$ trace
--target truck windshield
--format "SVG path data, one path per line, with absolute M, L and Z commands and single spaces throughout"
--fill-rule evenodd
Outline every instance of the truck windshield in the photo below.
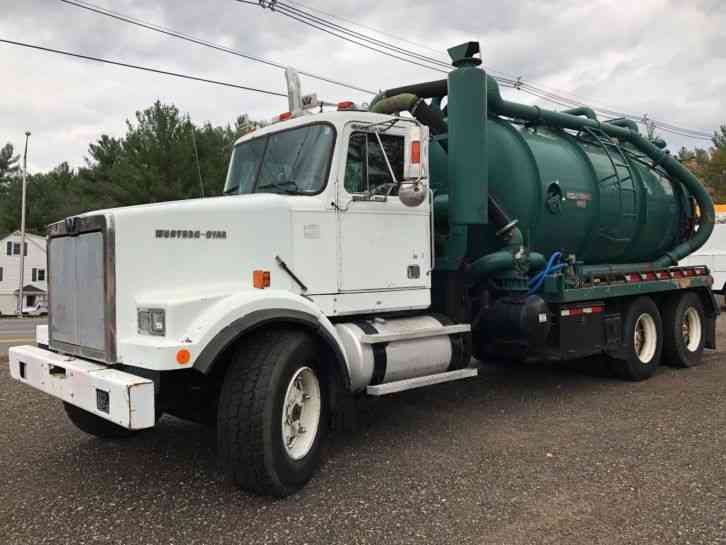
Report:
M 252 193 L 317 194 L 325 187 L 335 138 L 335 131 L 332 126 L 325 124 L 317 124 L 287 130 L 263 136 L 237 145 L 233 152 L 224 191 L 228 195 L 247 194 Z

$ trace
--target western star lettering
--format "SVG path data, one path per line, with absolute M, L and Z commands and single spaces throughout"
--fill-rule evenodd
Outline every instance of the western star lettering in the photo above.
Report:
M 227 232 L 220 230 L 208 230 L 204 231 L 200 230 L 160 229 L 155 229 L 155 238 L 174 239 L 227 239 Z

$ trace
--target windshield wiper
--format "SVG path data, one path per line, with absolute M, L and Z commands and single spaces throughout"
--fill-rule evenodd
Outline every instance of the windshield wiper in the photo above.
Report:
M 260 189 L 272 188 L 276 188 L 281 190 L 287 194 L 296 194 L 301 192 L 297 184 L 294 180 L 287 180 L 289 181 L 273 182 L 255 187 L 255 192 Z M 290 186 L 290 185 L 294 187 L 291 189 L 286 189 L 285 186 Z
M 239 189 L 239 184 L 235 186 L 227 189 L 223 192 L 224 195 L 228 195 L 237 192 Z

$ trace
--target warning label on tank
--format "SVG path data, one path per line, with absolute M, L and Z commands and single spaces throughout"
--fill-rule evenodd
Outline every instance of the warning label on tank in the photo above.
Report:
M 592 194 L 588 192 L 566 192 L 566 198 L 570 200 L 583 201 L 588 201 L 592 200 Z
M 592 200 L 592 194 L 588 192 L 567 192 L 565 197 L 569 200 L 574 200 L 577 207 L 580 208 L 585 208 L 588 206 L 588 202 Z

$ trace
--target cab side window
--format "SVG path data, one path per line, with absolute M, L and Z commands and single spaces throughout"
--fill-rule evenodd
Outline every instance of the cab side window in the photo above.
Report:
M 350 193 L 363 193 L 372 192 L 383 184 L 394 182 L 392 178 L 381 147 L 374 133 L 354 132 L 350 138 L 348 155 L 346 165 L 344 187 Z M 397 181 L 401 181 L 403 177 L 404 157 L 404 138 L 401 136 L 381 134 L 380 138 L 387 157 Z M 395 195 L 395 190 L 390 194 Z

